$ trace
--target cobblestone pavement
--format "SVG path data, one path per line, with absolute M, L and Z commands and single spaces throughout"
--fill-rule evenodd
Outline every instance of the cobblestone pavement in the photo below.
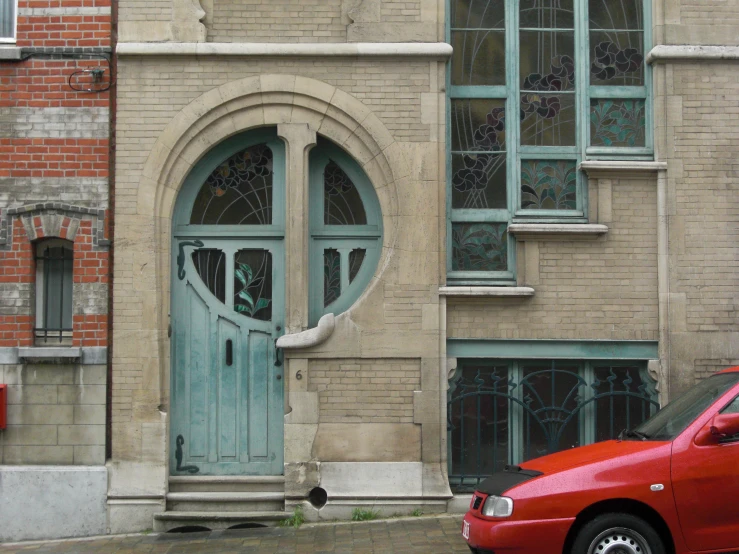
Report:
M 371 522 L 307 525 L 297 530 L 288 528 L 265 528 L 186 534 L 133 535 L 59 541 L 24 543 L 0 545 L 0 554 L 31 553 L 35 554 L 58 553 L 101 554 L 192 554 L 196 553 L 219 554 L 363 554 L 405 554 L 470 553 L 460 534 L 462 516 L 411 518 Z

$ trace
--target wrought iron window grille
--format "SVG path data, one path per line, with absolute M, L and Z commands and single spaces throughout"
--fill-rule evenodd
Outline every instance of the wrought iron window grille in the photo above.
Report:
M 625 428 L 633 428 L 659 410 L 656 385 L 648 374 L 645 363 L 629 363 L 590 361 L 504 361 L 460 360 L 460 365 L 450 381 L 447 410 L 449 477 L 452 488 L 457 491 L 471 491 L 483 479 L 508 464 L 514 464 L 567 448 L 615 438 Z
M 69 247 L 52 244 L 42 246 L 40 254 L 36 256 L 37 272 L 37 294 L 41 296 L 37 301 L 37 311 L 35 334 L 36 340 L 44 342 L 54 341 L 63 342 L 66 338 L 70 338 L 73 331 L 72 318 L 73 252 Z

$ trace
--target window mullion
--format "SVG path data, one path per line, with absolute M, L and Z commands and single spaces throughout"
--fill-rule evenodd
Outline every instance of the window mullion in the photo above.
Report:
M 578 122 L 576 139 L 578 146 L 579 158 L 578 162 L 585 157 L 585 150 L 590 141 L 589 134 L 590 129 L 589 120 L 589 59 L 589 25 L 588 4 L 587 0 L 580 0 L 575 2 L 575 43 L 576 69 L 580 75 L 576 74 L 575 87 L 577 99 L 577 118 Z M 581 186 L 583 195 L 587 193 L 587 187 Z M 584 196 L 577 195 L 585 200 Z M 582 181 L 582 176 L 577 177 Z M 583 207 L 587 204 L 583 202 Z
M 509 212 L 514 215 L 520 205 L 519 168 L 520 164 L 519 147 L 520 123 L 518 97 L 519 78 L 518 15 L 518 0 L 506 0 L 506 78 L 507 92 L 506 113 L 509 114 L 506 118 L 507 154 L 507 193 Z M 515 272 L 515 267 L 508 266 L 510 270 Z

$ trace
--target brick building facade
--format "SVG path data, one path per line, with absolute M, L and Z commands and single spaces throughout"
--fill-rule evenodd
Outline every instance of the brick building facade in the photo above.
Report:
M 4 482 L 1 540 L 105 532 L 106 434 L 109 259 L 109 200 L 112 45 L 110 1 L 3 2 L 0 49 L 0 382 L 8 385 L 7 428 L 0 432 L 0 477 Z M 65 502 L 55 504 L 48 496 L 73 488 Z M 88 505 L 95 507 L 85 523 L 77 514 L 89 511 Z M 48 528 L 42 523 L 53 509 L 54 521 Z

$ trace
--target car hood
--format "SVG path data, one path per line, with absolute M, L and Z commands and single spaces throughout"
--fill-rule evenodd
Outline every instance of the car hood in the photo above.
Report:
M 665 442 L 661 441 L 629 441 L 611 440 L 586 446 L 569 449 L 531 460 L 520 465 L 522 469 L 540 472 L 545 475 L 550 475 L 571 469 L 606 460 L 612 459 L 614 465 L 618 465 L 621 458 L 644 452 L 664 446 Z

